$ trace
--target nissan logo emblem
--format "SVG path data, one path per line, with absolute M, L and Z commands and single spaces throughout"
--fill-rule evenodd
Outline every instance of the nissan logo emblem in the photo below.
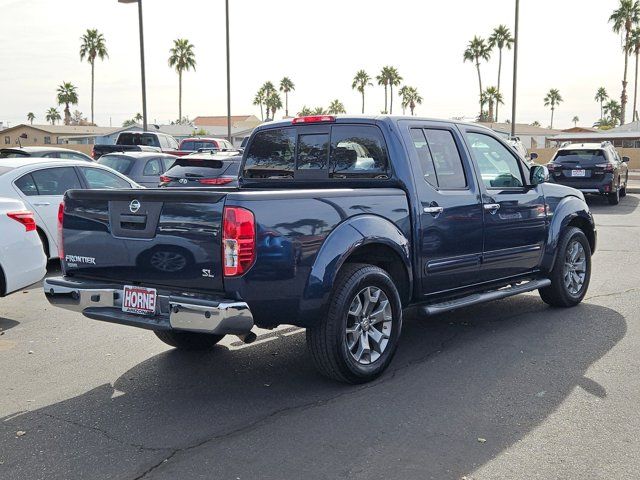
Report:
M 135 199 L 130 202 L 129 208 L 131 212 L 131 213 L 135 213 L 140 209 L 141 205 L 139 201 Z

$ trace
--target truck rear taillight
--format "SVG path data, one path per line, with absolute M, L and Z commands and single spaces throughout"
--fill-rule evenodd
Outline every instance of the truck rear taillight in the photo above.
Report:
M 225 207 L 223 217 L 223 238 L 222 242 L 223 246 L 223 266 L 224 276 L 230 277 L 242 275 L 251 268 L 255 260 L 256 254 L 256 236 L 255 219 L 253 213 L 246 209 L 239 207 Z
M 20 211 L 8 212 L 7 215 L 10 218 L 17 221 L 25 226 L 26 232 L 35 231 L 36 229 L 36 225 L 33 212 L 25 210 Z
M 59 206 L 58 213 L 58 234 L 57 238 L 58 248 L 58 255 L 61 261 L 61 263 L 64 258 L 63 237 L 63 232 L 64 210 L 64 202 L 61 202 Z
M 200 179 L 197 181 L 201 184 L 208 185 L 224 185 L 232 182 L 234 178 L 230 177 L 220 177 L 216 178 L 206 178 Z

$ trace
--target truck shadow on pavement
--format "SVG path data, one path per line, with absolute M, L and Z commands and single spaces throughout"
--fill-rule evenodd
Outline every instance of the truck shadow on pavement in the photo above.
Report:
M 303 333 L 280 337 L 275 340 L 237 350 L 218 347 L 208 354 L 185 354 L 170 349 L 143 362 L 121 375 L 113 385 L 105 384 L 74 398 L 36 410 L 16 414 L 0 420 L 0 478 L 209 478 L 221 479 L 348 478 L 457 479 L 474 471 L 543 423 L 577 387 L 600 399 L 607 398 L 606 388 L 588 377 L 587 369 L 625 337 L 626 321 L 617 311 L 587 303 L 570 310 L 550 309 L 535 295 L 526 295 L 427 319 L 406 316 L 401 345 L 389 371 L 375 383 L 348 387 L 324 379 L 316 373 L 305 350 Z M 16 439 L 17 430 L 28 432 Z
M 607 198 L 605 196 L 591 195 L 586 195 L 585 198 L 587 203 L 595 214 L 604 213 L 611 215 L 628 215 L 636 212 L 640 203 L 640 198 L 635 195 L 628 195 L 620 199 L 619 205 L 610 205 Z

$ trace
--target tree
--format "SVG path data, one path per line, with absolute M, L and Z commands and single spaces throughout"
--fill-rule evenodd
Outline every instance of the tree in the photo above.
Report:
M 301 110 L 297 113 L 297 116 L 301 117 L 304 116 L 309 116 L 313 114 L 313 109 L 309 108 L 311 107 L 303 106 Z
M 269 93 L 265 101 L 265 105 L 267 109 L 267 113 L 271 110 L 271 119 L 274 120 L 276 112 L 283 107 L 283 104 L 280 95 L 274 90 Z
M 640 5 L 637 0 L 619 0 L 619 6 L 612 14 L 608 21 L 613 23 L 613 32 L 620 33 L 623 37 L 624 69 L 622 84 L 620 119 L 621 124 L 625 123 L 627 96 L 627 80 L 628 62 L 631 32 L 634 24 L 638 23 L 640 19 Z
M 488 40 L 489 47 L 492 49 L 497 47 L 499 52 L 499 62 L 497 84 L 497 90 L 500 94 L 501 76 L 502 54 L 503 47 L 511 50 L 514 40 L 509 29 L 506 25 L 500 25 L 494 29 Z M 496 104 L 495 116 L 495 120 L 498 121 L 498 104 Z
M 96 58 L 103 60 L 108 56 L 105 39 L 103 35 L 96 29 L 88 29 L 81 38 L 80 57 L 81 61 L 86 58 L 91 66 L 91 123 L 94 123 L 94 95 L 95 73 L 95 62 Z
M 604 126 L 615 127 L 620 119 L 621 106 L 616 100 L 611 100 L 605 104 L 604 107 L 605 118 L 600 122 L 600 127 Z
M 129 127 L 134 126 L 136 125 L 136 121 L 133 119 L 128 119 L 123 122 L 122 127 Z
M 403 109 L 409 108 L 412 116 L 413 116 L 416 105 L 423 103 L 423 99 L 420 95 L 415 87 L 404 86 L 406 87 L 401 88 L 399 93 L 400 93 L 402 99 L 401 104 Z
M 288 93 L 295 90 L 295 85 L 292 80 L 287 77 L 283 77 L 280 83 L 280 91 L 284 93 L 285 97 L 285 117 L 289 117 L 288 104 Z
M 31 125 L 33 125 L 33 122 L 35 119 L 36 118 L 34 113 L 33 112 L 29 112 L 27 115 L 27 118 Z
M 405 85 L 399 89 L 398 93 L 401 99 L 401 106 L 403 111 L 403 115 L 405 115 L 407 106 L 404 101 L 405 97 L 408 95 L 409 91 L 409 87 Z
M 182 73 L 191 69 L 196 70 L 196 63 L 194 50 L 194 46 L 186 39 L 174 39 L 174 45 L 170 50 L 170 56 L 168 60 L 168 65 L 177 71 L 179 78 L 179 114 L 178 118 L 182 119 Z
M 574 122 L 574 127 L 577 127 L 577 124 L 580 120 L 578 116 L 574 116 L 572 119 L 573 124 Z
M 604 119 L 604 110 L 603 105 L 605 101 L 609 98 L 605 88 L 604 87 L 600 87 L 597 91 L 597 92 L 594 99 L 600 103 L 600 119 Z
M 331 102 L 327 111 L 328 114 L 342 114 L 346 113 L 346 111 L 343 104 L 337 99 L 336 99 Z
M 322 107 L 317 107 L 311 111 L 311 115 L 325 115 L 329 113 Z
M 488 119 L 490 122 L 497 121 L 497 119 L 494 115 L 494 105 L 496 112 L 498 104 L 503 104 L 503 98 L 501 94 L 496 87 L 492 86 L 485 89 L 484 96 L 485 100 L 489 107 L 488 114 Z
M 390 78 L 390 67 L 386 66 L 381 69 L 380 74 L 376 76 L 377 84 L 384 87 L 384 107 L 383 114 L 388 114 L 388 89 Z
M 361 93 L 362 99 L 362 114 L 364 114 L 365 108 L 365 88 L 368 86 L 372 86 L 371 77 L 367 74 L 365 70 L 359 70 L 356 74 L 353 80 L 352 85 L 352 89 L 356 90 Z
M 69 125 L 71 120 L 70 104 L 74 105 L 78 105 L 78 99 L 77 90 L 75 86 L 69 82 L 64 82 L 57 88 L 57 100 L 59 105 L 65 104 L 64 115 L 64 121 L 65 125 Z
M 137 122 L 142 122 L 143 118 L 142 114 L 138 112 L 133 118 L 134 121 Z
M 638 120 L 637 104 L 638 82 L 638 66 L 640 51 L 640 27 L 635 27 L 631 32 L 629 40 L 630 44 L 628 50 L 635 55 L 635 65 L 634 88 L 634 95 L 632 117 L 632 121 Z
M 555 108 L 563 101 L 563 99 L 560 94 L 558 89 L 550 89 L 544 98 L 544 106 L 550 106 L 551 110 L 551 119 L 550 128 L 553 129 L 553 121 Z
M 72 125 L 86 125 L 89 123 L 84 115 L 79 110 L 75 110 L 72 115 L 70 123 Z
M 463 55 L 464 61 L 469 61 L 475 64 L 477 71 L 479 86 L 479 95 L 480 117 L 483 117 L 483 92 L 480 68 L 480 60 L 488 61 L 490 58 L 491 48 L 486 43 L 484 39 L 475 35 L 474 38 L 469 42 Z
M 531 126 L 537 127 L 540 127 L 541 126 L 540 122 L 537 121 L 537 120 L 533 122 L 532 121 Z
M 48 110 L 47 110 L 45 118 L 47 122 L 51 122 L 52 125 L 55 125 L 55 122 L 61 120 L 61 117 L 59 111 L 54 107 L 52 107 Z
M 264 116 L 263 107 L 265 98 L 264 95 L 264 91 L 262 87 L 261 87 L 256 94 L 253 101 L 253 105 L 258 105 L 260 106 L 261 114 L 261 120 L 264 121 Z
M 393 86 L 399 86 L 403 79 L 400 75 L 395 67 L 390 67 L 389 76 L 390 98 L 390 103 L 389 114 L 393 114 Z

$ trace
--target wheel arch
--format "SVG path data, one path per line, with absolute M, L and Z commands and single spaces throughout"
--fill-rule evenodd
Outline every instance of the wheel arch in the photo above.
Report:
M 40 238 L 43 243 L 43 246 L 48 262 L 51 257 L 52 247 L 52 243 L 47 234 L 38 224 L 36 228 L 38 234 Z
M 337 276 L 342 267 L 348 263 L 365 263 L 375 265 L 387 271 L 398 288 L 404 306 L 411 301 L 413 289 L 413 279 L 409 241 L 402 231 L 388 219 L 375 215 L 366 214 L 350 218 L 334 229 L 322 245 L 311 269 L 300 305 L 299 322 L 306 326 L 313 325 L 321 313 L 325 311 Z
M 0 297 L 2 297 L 6 295 L 7 291 L 7 282 L 4 271 L 1 264 L 0 265 Z

